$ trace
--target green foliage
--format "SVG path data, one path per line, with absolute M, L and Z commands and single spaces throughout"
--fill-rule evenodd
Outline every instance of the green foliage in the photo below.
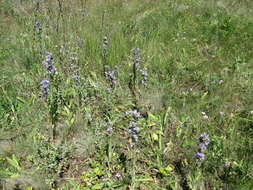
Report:
M 1 162 L 2 162 L 1 165 L 3 165 L 7 166 L 5 170 L 1 170 L 0 173 L 1 178 L 13 177 L 17 177 L 19 176 L 21 171 L 21 167 L 19 166 L 19 162 L 15 155 L 11 155 L 13 156 L 10 158 L 6 157 L 8 158 L 4 159 L 2 157 Z M 2 163 L 5 162 L 7 163 Z

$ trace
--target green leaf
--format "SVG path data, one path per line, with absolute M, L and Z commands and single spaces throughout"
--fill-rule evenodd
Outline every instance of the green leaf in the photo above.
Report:
M 21 166 L 20 168 L 17 157 L 14 155 L 12 155 L 12 158 L 7 158 L 7 162 L 15 168 L 15 169 L 20 170 L 21 170 Z
M 97 184 L 93 186 L 92 185 L 92 190 L 98 190 L 102 189 L 103 186 L 101 184 Z
M 148 113 L 148 115 L 149 119 L 155 121 L 159 121 L 159 118 L 152 114 L 153 113 Z
M 158 141 L 159 139 L 159 138 L 158 134 L 154 133 L 151 135 L 151 136 L 154 141 Z

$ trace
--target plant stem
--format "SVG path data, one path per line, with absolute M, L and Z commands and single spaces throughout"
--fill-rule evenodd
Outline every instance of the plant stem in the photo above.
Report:
M 134 147 L 133 146 L 133 150 L 131 152 L 132 156 L 131 154 L 132 162 L 132 169 L 131 173 L 132 171 L 131 176 L 132 179 L 131 180 L 131 189 L 135 190 L 136 180 L 136 173 L 135 169 L 136 163 L 136 151 Z

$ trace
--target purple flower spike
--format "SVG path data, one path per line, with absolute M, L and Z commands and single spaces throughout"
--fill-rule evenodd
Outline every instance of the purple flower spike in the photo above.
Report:
M 196 152 L 195 156 L 199 162 L 201 162 L 205 160 L 205 156 L 204 152 L 206 151 L 208 146 L 210 142 L 210 138 L 208 134 L 204 132 L 204 133 L 201 134 L 198 139 L 199 141 L 199 149 L 197 153 Z
M 51 53 L 47 53 L 49 54 L 45 57 L 45 61 L 42 62 L 42 64 L 46 69 L 47 70 L 46 75 L 50 75 L 49 76 L 54 74 L 56 71 L 56 69 L 53 64 L 53 57 Z
M 47 80 L 42 80 L 40 83 L 40 87 L 42 90 L 42 92 L 43 96 L 47 96 L 49 91 L 49 86 L 50 82 Z
M 136 110 L 131 110 L 126 112 L 126 115 L 130 115 L 132 117 L 128 128 L 128 132 L 131 136 L 132 141 L 131 143 L 131 147 L 132 147 L 138 143 L 139 136 L 138 135 L 138 134 L 140 130 L 138 126 L 137 125 L 138 120 L 141 116 L 141 114 Z

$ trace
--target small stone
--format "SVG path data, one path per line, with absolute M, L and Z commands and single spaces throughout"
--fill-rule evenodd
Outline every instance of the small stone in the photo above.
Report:
M 220 112 L 220 116 L 224 116 L 226 114 L 224 112 Z
M 224 165 L 226 168 L 230 167 L 231 166 L 231 162 L 227 161 L 226 161 Z
M 203 117 L 203 120 L 208 120 L 210 118 L 206 115 L 203 115 L 202 119 Z

